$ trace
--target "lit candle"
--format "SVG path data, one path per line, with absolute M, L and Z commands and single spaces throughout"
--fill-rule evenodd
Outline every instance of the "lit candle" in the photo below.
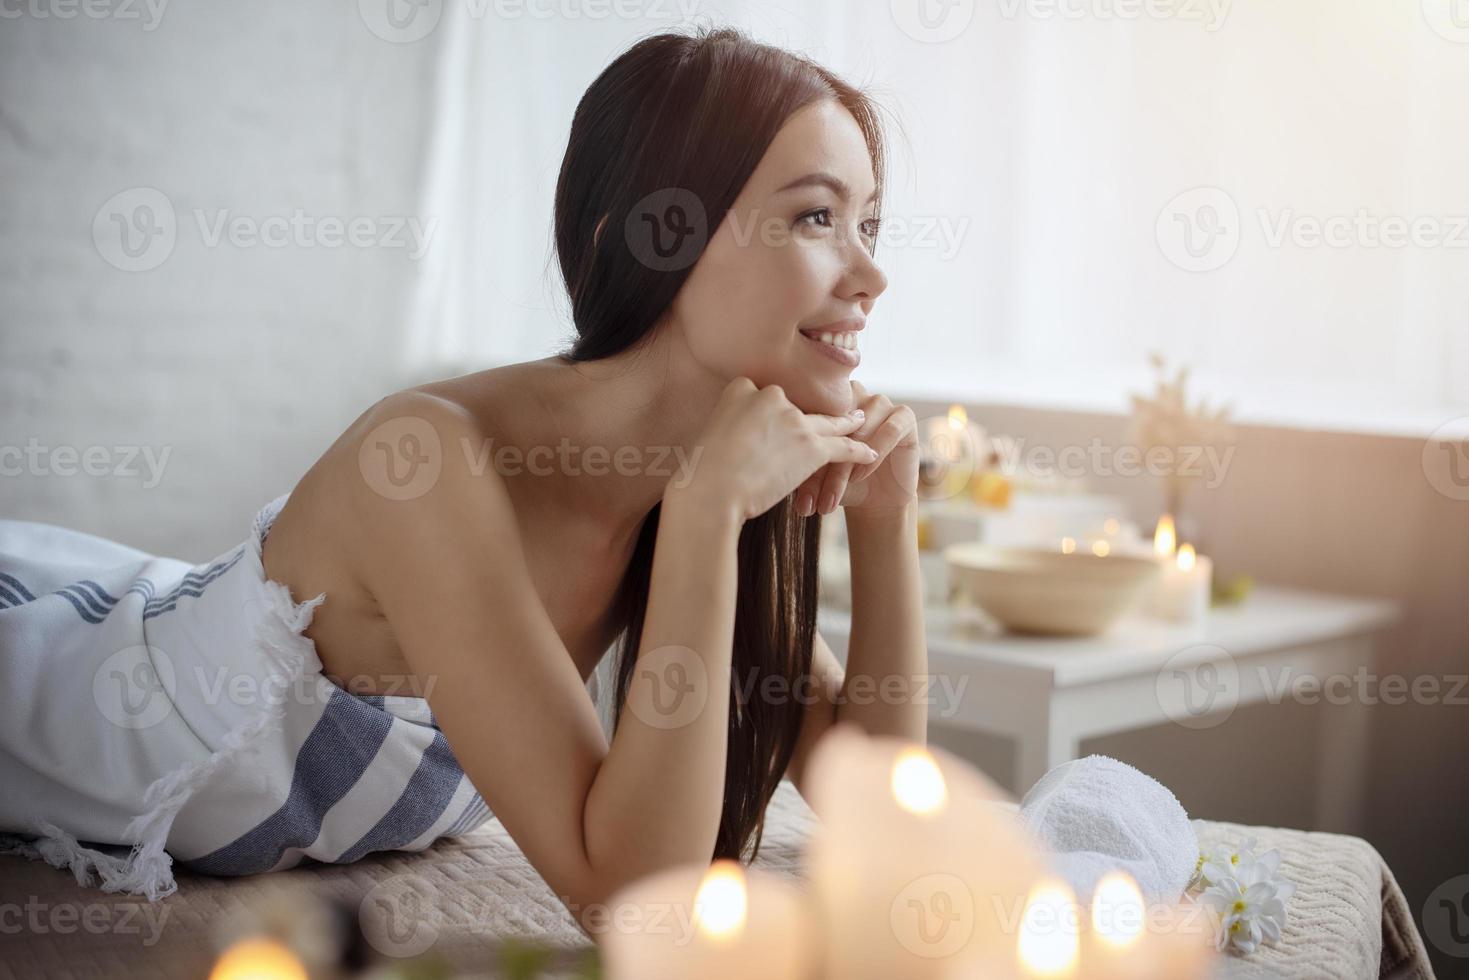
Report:
M 976 431 L 967 418 L 967 413 L 962 405 L 952 404 L 946 416 L 928 420 L 924 448 L 929 459 L 939 462 L 944 468 L 942 481 L 930 497 L 947 500 L 957 497 L 969 482 L 979 462 L 977 458 L 979 442 Z
M 307 980 L 308 974 L 302 963 L 283 943 L 267 937 L 253 937 L 232 945 L 222 954 L 209 975 L 210 980 Z
M 1188 980 L 1210 976 L 1211 928 L 1201 909 L 1165 904 L 1147 905 L 1133 878 L 1120 871 L 1107 874 L 1095 886 L 1092 902 L 1091 926 L 1081 952 L 1087 980 Z
M 766 980 L 808 980 L 815 966 L 816 944 L 813 918 L 806 895 L 777 876 L 721 858 L 707 867 L 684 865 L 650 875 L 620 890 L 611 898 L 608 921 L 588 924 L 602 948 L 603 967 L 609 980 L 685 980 L 690 977 L 729 980 L 751 976 Z
M 1038 883 L 1029 894 L 1020 925 L 1016 951 L 1022 977 L 1060 980 L 1077 976 L 1080 946 L 1079 928 L 1075 895 L 1069 885 L 1059 879 L 1047 878 Z
M 1154 554 L 1160 558 L 1172 558 L 1176 549 L 1176 533 L 1174 521 L 1171 514 L 1164 513 L 1159 519 L 1155 528 L 1154 543 Z
M 1183 543 L 1171 560 L 1163 559 L 1162 571 L 1152 596 L 1150 608 L 1154 615 L 1170 621 L 1184 623 L 1197 623 L 1202 621 L 1208 613 L 1212 583 L 1212 562 L 1207 556 L 1198 556 L 1191 544 Z
M 822 928 L 825 976 L 847 980 L 931 980 L 944 977 L 993 975 L 989 967 L 1014 968 L 1014 915 L 1044 866 L 1014 814 L 997 805 L 1007 797 L 979 772 L 946 751 L 890 736 L 869 736 L 844 721 L 824 735 L 811 756 L 811 806 L 821 820 L 808 845 L 810 879 Z
M 1143 980 L 1155 976 L 1162 957 L 1157 944 L 1147 932 L 1147 910 L 1141 893 L 1133 879 L 1124 872 L 1113 872 L 1104 876 L 1097 884 L 1093 892 L 1090 929 L 1086 946 L 1087 976 L 1102 980 Z

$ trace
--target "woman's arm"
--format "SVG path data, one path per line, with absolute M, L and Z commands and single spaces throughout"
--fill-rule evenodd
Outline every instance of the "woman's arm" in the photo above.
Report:
M 402 393 L 379 402 L 365 427 L 404 415 L 425 420 L 437 431 L 443 468 L 431 490 L 410 500 L 389 500 L 362 483 L 347 495 L 362 534 L 357 561 L 414 674 L 427 686 L 434 715 L 468 777 L 550 887 L 578 918 L 626 883 L 672 864 L 711 859 L 721 817 L 727 734 L 739 519 L 733 512 L 669 492 L 661 514 L 639 662 L 650 660 L 651 676 L 642 669 L 610 748 L 585 687 L 532 585 L 507 488 L 492 467 L 475 476 L 462 464 L 462 445 L 480 445 L 484 435 L 462 408 L 421 393 Z M 652 680 L 675 682 L 676 691 Z
M 917 699 L 928 687 L 920 682 L 928 673 L 915 502 L 893 509 L 848 508 L 845 515 L 851 567 L 852 621 L 842 698 L 836 709 L 837 721 L 852 721 L 871 734 L 898 735 L 926 745 L 927 705 Z

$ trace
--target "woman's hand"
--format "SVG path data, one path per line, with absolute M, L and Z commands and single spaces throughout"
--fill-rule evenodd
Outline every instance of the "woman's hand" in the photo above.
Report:
M 862 417 L 807 414 L 788 400 L 779 385 L 756 386 L 748 377 L 736 377 L 727 385 L 695 446 L 695 473 L 686 487 L 675 488 L 719 508 L 727 508 L 741 523 L 764 513 L 828 465 L 852 466 L 882 460 L 875 446 L 853 436 L 853 431 L 867 422 Z
M 796 512 L 804 517 L 814 513 L 831 514 L 839 504 L 848 509 L 866 512 L 903 509 L 916 499 L 919 457 L 916 416 L 907 405 L 896 405 L 886 396 L 868 393 L 859 381 L 851 381 L 855 407 L 865 410 L 866 416 L 862 425 L 846 435 L 869 444 L 879 455 L 872 463 L 833 462 L 822 467 L 796 490 Z

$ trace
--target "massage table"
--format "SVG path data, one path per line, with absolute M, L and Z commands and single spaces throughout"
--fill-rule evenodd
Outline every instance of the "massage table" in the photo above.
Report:
M 312 864 L 286 871 L 241 878 L 211 878 L 180 871 L 178 892 L 162 900 L 153 914 L 162 927 L 153 936 L 137 909 L 131 910 L 136 931 L 87 932 L 73 922 L 72 933 L 9 929 L 16 916 L 0 920 L 0 978 L 65 977 L 205 977 L 216 954 L 221 927 L 248 903 L 270 903 L 287 894 L 330 896 L 358 907 L 373 889 L 423 888 L 440 897 L 431 947 L 416 955 L 441 956 L 465 975 L 488 975 L 500 944 L 519 938 L 567 949 L 592 945 L 495 818 L 468 835 L 440 841 L 425 852 L 376 854 L 349 865 Z M 1226 824 L 1202 824 L 1201 835 L 1256 836 L 1260 849 L 1280 848 L 1283 873 L 1298 885 L 1289 905 L 1289 923 L 1279 943 L 1245 957 L 1223 957 L 1219 977 L 1229 980 L 1293 977 L 1412 980 L 1433 977 L 1414 919 L 1390 870 L 1369 843 L 1350 836 Z M 47 906 L 137 905 L 145 900 L 77 886 L 69 873 L 17 857 L 0 857 L 0 904 L 34 902 Z M 802 848 L 817 819 L 788 779 L 773 797 L 757 867 L 803 882 Z M 106 922 L 123 923 L 129 909 L 110 909 Z

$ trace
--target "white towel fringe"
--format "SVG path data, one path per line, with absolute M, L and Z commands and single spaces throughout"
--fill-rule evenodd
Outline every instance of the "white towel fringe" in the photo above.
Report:
M 0 854 L 15 854 L 70 870 L 80 886 L 91 886 L 94 871 L 102 879 L 101 890 L 142 896 L 153 902 L 172 894 L 178 889 L 172 870 L 173 859 L 164 848 L 175 817 L 196 789 L 218 770 L 263 737 L 280 729 L 284 713 L 285 693 L 278 699 L 269 699 L 265 710 L 227 734 L 218 749 L 205 759 L 185 765 L 155 780 L 145 792 L 144 801 L 148 809 L 129 823 L 124 835 L 137 841 L 127 856 L 114 855 L 81 845 L 76 838 L 47 820 L 37 821 L 38 840 L 0 845 Z M 280 690 L 289 692 L 315 657 L 314 642 L 301 634 L 310 624 L 315 608 L 327 598 L 324 593 L 298 604 L 292 601 L 287 587 L 268 579 L 263 583 L 272 600 L 270 609 L 255 629 L 255 639 L 276 653 L 273 675 L 283 681 Z

